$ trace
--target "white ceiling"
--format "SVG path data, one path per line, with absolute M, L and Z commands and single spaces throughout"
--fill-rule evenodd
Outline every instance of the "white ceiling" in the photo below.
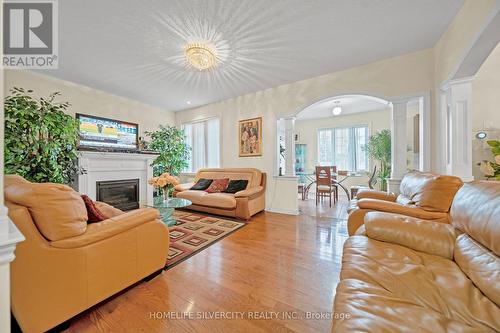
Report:
M 362 112 L 366 112 L 386 109 L 390 107 L 390 102 L 374 97 L 362 95 L 345 95 L 343 96 L 335 97 L 323 100 L 308 107 L 301 111 L 297 116 L 297 120 L 303 120 L 321 118 L 329 118 L 334 117 L 332 113 L 333 108 L 338 104 L 342 109 L 342 113 L 338 116 L 342 116 Z
M 394 56 L 432 47 L 463 4 L 463 0 L 234 0 L 84 0 L 59 0 L 59 69 L 43 73 L 172 110 L 180 110 L 249 93 Z M 183 47 L 188 41 L 207 40 L 215 44 L 227 59 L 213 72 L 198 72 L 186 67 L 183 55 Z

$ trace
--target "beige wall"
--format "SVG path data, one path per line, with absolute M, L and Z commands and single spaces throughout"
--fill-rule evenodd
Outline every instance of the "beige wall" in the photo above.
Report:
M 346 94 L 366 94 L 388 99 L 413 93 L 431 91 L 433 84 L 433 73 L 432 50 L 429 49 L 321 76 L 269 89 L 177 113 L 176 120 L 178 125 L 190 121 L 215 116 L 220 117 L 222 134 L 221 157 L 222 167 L 256 167 L 270 174 L 267 195 L 267 207 L 272 210 L 279 211 L 288 211 L 298 209 L 292 200 L 273 199 L 273 193 L 287 193 L 281 187 L 281 180 L 271 177 L 275 175 L 276 129 L 276 122 L 279 117 L 296 114 L 306 107 L 324 98 Z M 263 116 L 263 155 L 259 157 L 250 157 L 242 158 L 238 157 L 237 126 L 238 120 Z
M 4 95 L 10 94 L 10 90 L 14 87 L 20 87 L 34 90 L 36 96 L 47 96 L 51 93 L 57 91 L 61 92 L 61 96 L 57 97 L 59 102 L 69 101 L 71 105 L 68 111 L 72 115 L 79 113 L 87 114 L 111 118 L 119 120 L 127 121 L 139 124 L 140 136 L 146 131 L 156 130 L 159 124 L 175 124 L 175 115 L 174 113 L 133 100 L 106 93 L 102 91 L 70 82 L 61 80 L 45 75 L 28 71 L 20 70 L 6 70 L 4 81 Z
M 436 44 L 433 50 L 434 76 L 434 93 L 432 94 L 433 104 L 433 110 L 431 120 L 431 142 L 433 146 L 431 153 L 431 170 L 444 172 L 444 158 L 445 154 L 444 147 L 444 138 L 440 133 L 445 126 L 440 118 L 440 88 L 445 82 L 453 77 L 472 46 L 480 34 L 495 11 L 494 10 L 498 4 L 498 0 L 465 0 L 464 4 L 460 10 Z
M 493 139 L 500 140 L 500 44 L 498 44 L 483 64 L 476 75 L 472 83 L 472 127 L 475 133 L 479 130 L 488 129 L 491 136 L 487 139 Z M 483 175 L 476 164 L 482 160 L 494 160 L 490 150 L 482 141 L 474 138 L 473 141 L 473 174 L 476 179 L 484 179 Z

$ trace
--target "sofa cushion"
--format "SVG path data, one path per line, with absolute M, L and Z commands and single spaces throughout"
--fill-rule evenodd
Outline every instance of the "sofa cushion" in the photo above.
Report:
M 229 179 L 227 178 L 223 178 L 221 179 L 214 179 L 210 185 L 205 191 L 208 193 L 219 193 L 224 191 L 227 187 L 229 183 Z
M 400 187 L 400 197 L 398 197 L 397 202 L 404 205 L 413 204 L 427 211 L 441 212 L 448 213 L 453 199 L 456 193 L 463 184 L 460 178 L 453 176 L 448 176 L 429 173 L 425 173 L 414 171 L 406 174 L 403 178 Z
M 108 218 L 107 216 L 96 207 L 95 202 L 86 195 L 81 195 L 86 207 L 88 218 L 88 223 L 94 223 L 102 221 Z
M 469 235 L 482 245 L 489 249 L 498 256 L 500 255 L 500 182 L 484 181 L 476 181 L 464 185 L 457 193 L 450 212 L 452 223 L 455 227 Z
M 176 194 L 177 197 L 186 199 L 191 201 L 193 204 L 198 205 L 223 208 L 231 209 L 236 207 L 236 200 L 233 194 L 225 193 L 208 193 L 204 191 L 187 190 Z
M 466 234 L 462 234 L 457 240 L 454 251 L 454 257 L 455 261 L 462 270 L 486 296 L 500 306 L 500 258 Z
M 249 188 L 261 185 L 262 177 L 262 173 L 260 170 L 252 168 L 209 168 L 205 169 L 201 169 L 197 172 L 196 179 L 204 178 L 213 179 L 228 178 L 231 180 L 237 180 L 241 179 L 249 181 L 247 188 Z
M 83 234 L 86 230 L 88 217 L 85 205 L 79 194 L 71 188 L 65 185 L 48 183 L 37 183 L 25 182 L 14 179 L 7 179 L 12 176 L 6 176 L 6 184 L 4 191 L 6 200 L 22 206 L 27 207 L 37 227 L 44 237 L 52 241 L 58 240 Z
M 191 190 L 205 190 L 212 184 L 213 180 L 211 179 L 200 178 L 190 189 Z
M 239 179 L 241 180 L 231 180 L 228 185 L 226 189 L 223 191 L 226 193 L 230 193 L 234 194 L 235 193 L 246 189 L 248 184 L 248 180 L 243 180 Z
M 334 313 L 339 314 L 349 314 L 349 318 L 344 320 L 335 319 L 332 332 L 414 332 L 417 327 L 422 328 L 422 318 L 425 318 L 425 332 L 488 332 L 500 329 L 500 309 L 479 290 L 454 262 L 445 258 L 416 251 L 399 245 L 373 240 L 364 236 L 352 236 L 345 242 L 342 262 L 341 281 L 338 285 L 334 305 Z

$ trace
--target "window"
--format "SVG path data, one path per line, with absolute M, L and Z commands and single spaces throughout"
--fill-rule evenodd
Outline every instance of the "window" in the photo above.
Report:
M 364 151 L 364 146 L 366 145 L 368 136 L 368 126 L 357 126 L 351 127 L 323 129 L 318 130 L 318 161 L 319 165 L 326 165 L 337 166 L 337 170 L 364 171 L 368 170 L 368 160 L 366 151 Z
M 185 171 L 188 172 L 196 172 L 198 169 L 208 167 L 220 167 L 220 126 L 218 117 L 207 120 L 183 124 L 182 127 L 186 137 L 186 142 L 191 149 L 191 155 L 188 162 L 188 166 Z

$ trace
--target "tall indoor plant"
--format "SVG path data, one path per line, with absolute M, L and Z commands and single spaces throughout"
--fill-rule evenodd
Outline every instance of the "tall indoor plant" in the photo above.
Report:
M 386 129 L 376 133 L 369 138 L 368 142 L 365 147 L 365 149 L 370 157 L 380 162 L 380 167 L 377 173 L 377 177 L 380 181 L 381 190 L 386 192 L 387 188 L 387 179 L 390 175 L 391 163 L 391 131 Z
M 55 98 L 61 93 L 57 92 L 50 94 L 48 98 L 36 98 L 32 96 L 33 91 L 20 88 L 13 88 L 10 95 L 6 97 L 4 102 L 5 116 L 5 174 L 17 174 L 33 182 L 40 182 L 71 183 L 77 171 L 76 161 L 77 157 L 77 145 L 79 133 L 77 120 L 65 113 L 69 106 L 69 102 L 59 103 L 55 102 Z
M 491 152 L 494 158 L 493 162 L 485 160 L 480 163 L 479 164 L 480 169 L 487 179 L 489 180 L 493 179 L 494 180 L 500 181 L 500 140 L 490 140 L 486 142 L 491 148 Z
M 158 130 L 153 132 L 145 132 L 145 134 L 151 138 L 148 148 L 159 153 L 159 156 L 153 161 L 153 170 L 154 176 L 159 176 L 166 172 L 174 176 L 178 176 L 188 165 L 190 149 L 185 141 L 184 131 L 180 130 L 173 126 L 166 126 L 160 125 Z

